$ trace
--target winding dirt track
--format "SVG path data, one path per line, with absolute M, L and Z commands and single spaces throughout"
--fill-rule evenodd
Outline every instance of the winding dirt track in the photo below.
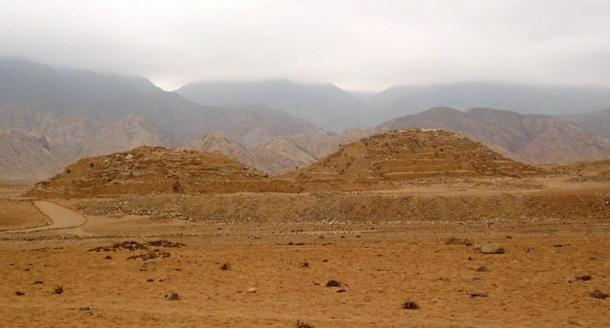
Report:
M 26 229 L 5 231 L 9 233 L 24 233 L 54 230 L 72 229 L 69 233 L 76 235 L 87 235 L 83 231 L 78 228 L 84 225 L 87 221 L 86 217 L 77 212 L 52 202 L 44 201 L 33 201 L 34 205 L 49 219 L 50 223 L 47 226 Z

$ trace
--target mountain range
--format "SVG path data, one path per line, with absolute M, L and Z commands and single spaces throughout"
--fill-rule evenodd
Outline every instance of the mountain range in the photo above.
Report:
M 249 106 L 254 105 L 265 106 L 281 110 L 294 116 L 308 121 L 325 130 L 335 132 L 340 132 L 349 128 L 368 126 L 372 121 L 368 111 L 368 106 L 354 95 L 331 84 L 298 83 L 285 80 L 270 80 L 268 81 L 206 81 L 187 84 L 175 92 L 201 105 L 220 106 Z
M 36 181 L 56 173 L 64 166 L 83 157 L 113 153 L 145 145 L 223 153 L 270 174 L 283 174 L 325 158 L 343 145 L 368 135 L 388 130 L 414 128 L 438 128 L 465 134 L 512 158 L 534 163 L 561 162 L 606 158 L 610 157 L 610 110 L 601 110 L 610 107 L 610 94 L 603 88 L 532 87 L 486 83 L 467 83 L 441 87 L 394 87 L 374 95 L 364 93 L 352 94 L 330 84 L 312 84 L 287 81 L 229 82 L 200 82 L 187 85 L 174 92 L 164 91 L 143 77 L 75 70 L 59 69 L 21 59 L 0 58 L 0 181 Z M 520 113 L 554 111 L 559 113 L 582 110 L 578 114 L 554 115 L 526 114 Z M 488 104 L 512 110 L 500 110 L 478 107 Z M 456 105 L 456 109 L 435 106 L 443 103 Z M 475 104 L 473 109 L 462 111 L 468 104 Z
M 588 113 L 610 108 L 610 88 L 603 87 L 561 86 L 541 86 L 493 82 L 462 82 L 451 84 L 442 84 L 426 86 L 393 86 L 369 98 L 368 104 L 376 112 L 379 123 L 404 115 L 414 114 L 435 107 L 447 107 L 465 110 L 472 108 L 492 108 L 513 111 L 526 114 L 564 115 L 578 113 Z

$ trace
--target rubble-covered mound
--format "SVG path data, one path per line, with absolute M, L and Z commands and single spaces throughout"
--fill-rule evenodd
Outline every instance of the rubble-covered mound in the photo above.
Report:
M 222 154 L 184 150 L 180 151 L 171 150 L 161 147 L 144 146 L 125 152 L 102 156 L 82 159 L 66 167 L 63 172 L 46 181 L 37 183 L 27 194 L 28 196 L 43 197 L 62 197 L 66 198 L 108 196 L 126 194 L 168 193 L 225 193 L 247 191 L 267 191 L 271 186 L 265 174 L 255 169 L 246 166 Z
M 477 142 L 457 134 L 439 130 L 429 130 L 411 129 L 394 131 L 367 137 L 347 145 L 328 157 L 310 166 L 285 176 L 303 183 L 314 183 L 326 182 L 338 186 L 358 184 L 389 183 L 424 178 L 447 177 L 523 177 L 533 175 L 541 171 L 538 168 L 510 159 Z

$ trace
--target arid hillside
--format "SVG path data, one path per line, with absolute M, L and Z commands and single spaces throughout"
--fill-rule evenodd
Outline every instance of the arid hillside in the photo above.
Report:
M 104 156 L 83 159 L 65 168 L 64 172 L 48 180 L 37 184 L 28 192 L 28 196 L 47 197 L 60 197 L 71 198 L 125 194 L 172 193 L 192 192 L 203 193 L 210 192 L 219 193 L 245 191 L 264 191 L 271 186 L 262 172 L 244 165 L 221 154 L 192 151 L 175 151 L 160 147 L 140 147 L 130 151 Z
M 368 137 L 343 147 L 332 155 L 310 166 L 287 175 L 286 177 L 308 185 L 322 185 L 329 184 L 338 189 L 366 187 L 375 184 L 387 184 L 424 178 L 471 177 L 495 176 L 500 177 L 523 177 L 538 173 L 539 169 L 507 158 L 479 143 L 457 134 L 439 130 L 426 130 L 412 129 L 404 131 L 393 131 Z

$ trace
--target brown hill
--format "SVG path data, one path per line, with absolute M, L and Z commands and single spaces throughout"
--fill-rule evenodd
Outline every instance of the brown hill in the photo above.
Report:
M 537 168 L 509 159 L 491 150 L 485 146 L 460 135 L 440 130 L 425 130 L 413 129 L 404 131 L 393 131 L 364 138 L 348 145 L 321 161 L 303 169 L 290 174 L 284 177 L 309 185 L 329 184 L 341 189 L 364 188 L 372 184 L 389 184 L 422 178 L 453 177 L 522 177 L 539 173 Z
M 585 131 L 573 123 L 565 121 L 555 117 L 543 115 L 525 115 L 513 112 L 490 109 L 477 108 L 464 112 L 449 108 L 434 108 L 424 112 L 395 119 L 378 126 L 379 131 L 414 128 L 432 128 L 461 133 L 486 144 L 493 149 L 513 158 L 533 163 L 559 163 L 586 160 L 596 160 L 610 157 L 610 140 L 602 138 Z
M 226 193 L 244 191 L 265 191 L 272 187 L 262 172 L 248 167 L 224 155 L 194 151 L 176 151 L 158 147 L 140 147 L 127 152 L 83 159 L 65 168 L 64 172 L 37 184 L 26 194 L 38 197 L 62 197 L 71 198 L 127 194 L 196 192 L 201 193 L 211 192 L 218 193 Z M 282 189 L 275 185 L 274 189 Z

